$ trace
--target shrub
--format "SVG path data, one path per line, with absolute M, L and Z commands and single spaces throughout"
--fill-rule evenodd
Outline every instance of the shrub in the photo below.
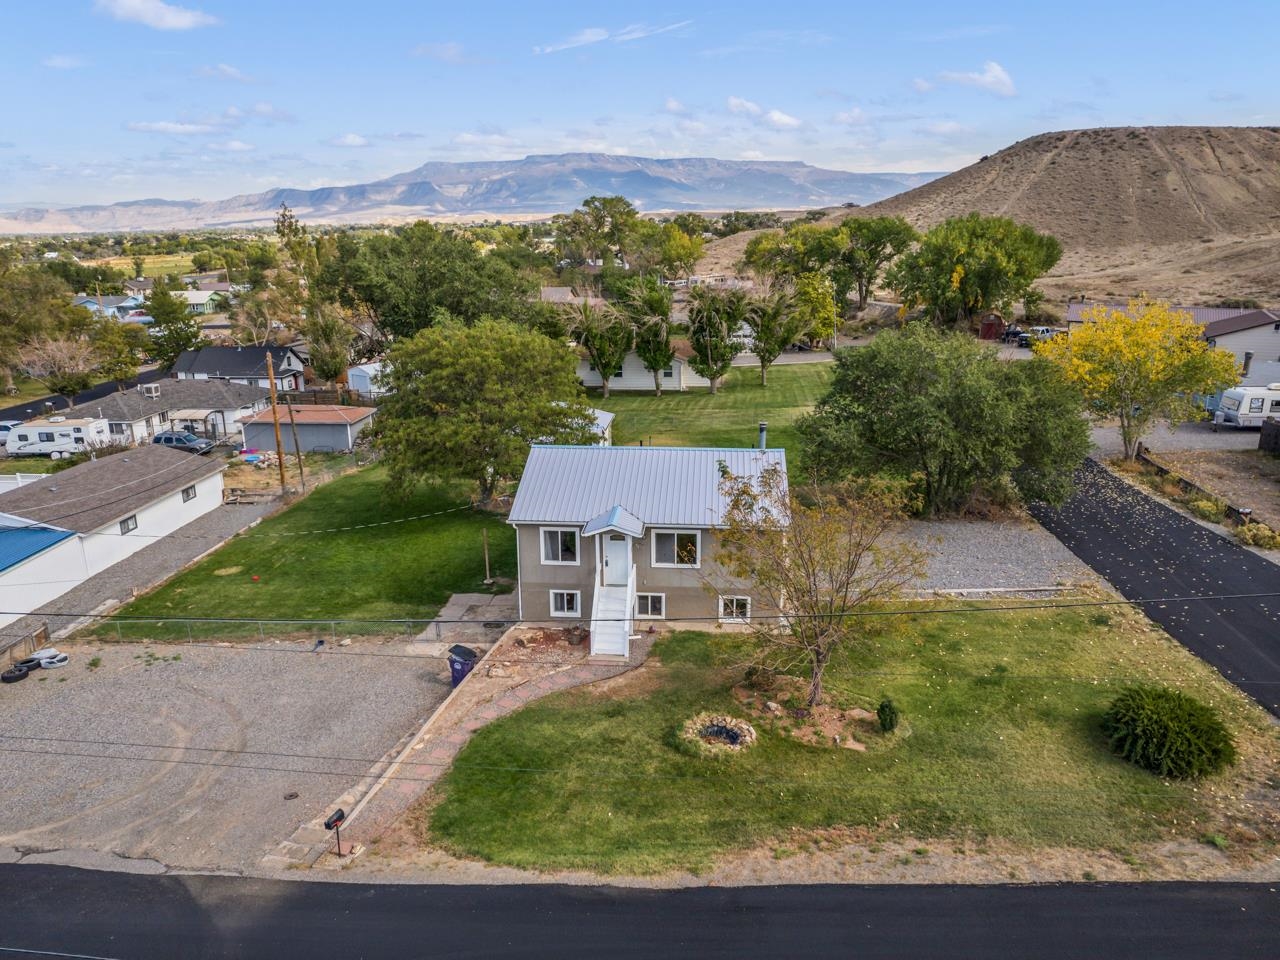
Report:
M 886 697 L 880 703 L 877 710 L 877 716 L 881 731 L 885 733 L 893 732 L 898 726 L 900 719 L 900 714 L 898 708 L 890 698 Z
M 1180 779 L 1199 778 L 1219 771 L 1235 761 L 1236 753 L 1231 735 L 1215 712 L 1209 707 L 1182 692 L 1163 687 L 1144 685 L 1124 688 L 1110 706 L 1104 716 L 1102 727 L 1114 753 L 1159 776 Z
M 1280 548 L 1280 532 L 1275 531 L 1266 524 L 1258 522 L 1259 523 L 1246 523 L 1235 529 L 1235 537 L 1241 544 L 1267 549 L 1275 549 Z
M 778 686 L 778 675 L 776 670 L 766 666 L 752 665 L 747 667 L 744 680 L 745 684 L 749 689 L 759 692 L 770 692 Z
M 1219 523 L 1225 518 L 1225 503 L 1212 499 L 1194 499 L 1187 503 L 1188 510 L 1200 519 L 1212 522 Z

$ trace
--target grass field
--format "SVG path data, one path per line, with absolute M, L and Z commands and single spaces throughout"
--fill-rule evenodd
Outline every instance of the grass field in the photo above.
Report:
M 798 416 L 809 411 L 827 389 L 831 374 L 831 364 L 816 363 L 775 366 L 770 370 L 768 386 L 760 387 L 758 367 L 732 369 L 716 396 L 705 389 L 655 396 L 651 394 L 615 393 L 606 400 L 591 390 L 591 403 L 618 415 L 614 425 L 614 444 L 644 444 L 742 447 L 756 446 L 759 421 L 769 422 L 769 446 L 786 448 L 792 470 L 798 461 L 797 437 L 793 425 Z
M 47 474 L 52 472 L 57 462 L 48 457 L 5 457 L 0 459 L 0 474 L 15 474 L 19 473 L 32 474 Z
M 6 394 L 0 395 L 0 406 L 7 406 L 20 404 L 28 401 L 39 400 L 51 395 L 49 388 L 41 382 L 17 375 L 14 380 L 14 384 L 17 394 Z
M 193 272 L 192 256 L 185 254 L 155 254 L 143 256 L 144 264 L 143 273 L 144 277 L 161 277 L 168 274 L 176 273 L 181 274 Z M 133 275 L 133 257 L 121 256 L 92 261 L 92 265 L 102 265 Z
M 421 519 L 405 519 L 466 505 L 458 488 L 423 488 L 405 502 L 388 502 L 384 496 L 384 473 L 376 467 L 333 480 L 290 508 L 237 537 L 193 567 L 121 610 L 122 614 L 151 618 L 217 617 L 326 619 L 406 618 L 430 619 L 454 591 L 483 591 L 482 529 L 488 529 L 493 576 L 515 579 L 514 533 L 500 518 L 465 509 Z M 119 636 L 154 639 L 187 638 L 188 624 L 124 626 Z M 257 627 L 197 625 L 192 630 L 203 636 L 257 633 Z M 398 632 L 384 624 L 353 624 L 340 628 L 347 632 L 378 633 Z M 386 524 L 337 532 L 305 533 L 362 524 Z M 103 637 L 118 636 L 115 624 L 99 628 Z
M 902 709 L 903 727 L 894 735 L 869 734 L 867 753 L 802 744 L 770 721 L 755 720 L 760 742 L 742 755 L 711 761 L 691 758 L 675 748 L 675 731 L 687 717 L 708 709 L 744 715 L 729 691 L 742 672 L 722 666 L 732 655 L 706 634 L 678 633 L 659 640 L 649 666 L 606 694 L 584 688 L 547 698 L 482 728 L 460 754 L 435 796 L 414 810 L 420 838 L 465 856 L 531 869 L 579 869 L 632 874 L 705 869 L 721 854 L 764 844 L 780 856 L 831 828 L 864 828 L 870 838 L 1005 840 L 1025 848 L 1062 847 L 1127 851 L 1144 842 L 1179 836 L 1198 841 L 1231 818 L 1261 816 L 1241 796 L 1262 788 L 1280 753 L 1275 727 L 1212 670 L 1136 615 L 1078 610 L 990 613 L 913 616 L 874 650 L 831 666 L 827 697 L 839 704 L 871 706 L 887 693 Z M 1112 756 L 1098 728 L 1101 714 L 1124 680 L 1137 677 L 1172 679 L 1221 710 L 1237 738 L 1242 760 L 1230 774 L 1196 785 L 1164 782 Z

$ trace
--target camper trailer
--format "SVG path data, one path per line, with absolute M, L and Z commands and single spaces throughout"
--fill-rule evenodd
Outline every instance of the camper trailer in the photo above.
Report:
M 55 458 L 77 454 L 110 443 L 108 420 L 100 418 L 69 418 L 61 416 L 52 416 L 44 419 L 32 420 L 11 429 L 7 445 L 8 456 L 49 456 Z
M 1214 426 L 1224 425 L 1236 427 L 1260 427 L 1267 418 L 1280 419 L 1280 381 L 1262 386 L 1242 386 L 1225 391 L 1214 414 Z

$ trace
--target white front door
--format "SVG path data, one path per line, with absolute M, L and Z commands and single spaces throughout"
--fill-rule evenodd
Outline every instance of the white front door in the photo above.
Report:
M 614 533 L 606 535 L 604 542 L 604 584 L 625 586 L 628 580 L 631 561 L 630 538 L 625 535 Z

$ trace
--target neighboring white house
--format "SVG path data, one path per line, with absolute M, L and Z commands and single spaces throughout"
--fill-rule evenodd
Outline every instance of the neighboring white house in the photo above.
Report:
M 1266 310 L 1254 310 L 1232 317 L 1213 321 L 1205 325 L 1205 339 L 1215 348 L 1232 352 L 1239 364 L 1262 362 L 1272 362 L 1280 360 L 1280 313 Z
M 1189 314 L 1193 321 L 1206 327 L 1215 322 L 1232 318 L 1251 312 L 1248 308 L 1173 305 L 1172 309 Z M 1067 305 L 1064 323 L 1069 332 L 1085 322 L 1084 313 L 1100 306 L 1113 310 L 1127 310 L 1129 303 L 1114 301 L 1073 301 Z
M 661 372 L 662 391 L 682 392 L 694 387 L 710 387 L 709 380 L 693 371 L 687 362 L 692 353 L 687 343 L 676 340 L 673 344 L 676 354 L 671 364 Z M 633 351 L 627 354 L 620 369 L 613 372 L 609 379 L 610 391 L 654 391 L 654 373 L 646 368 L 637 354 Z M 603 381 L 600 372 L 595 369 L 588 358 L 580 356 L 577 368 L 577 376 L 584 386 L 589 388 L 600 387 Z
M 292 347 L 272 346 L 209 346 L 182 352 L 174 363 L 173 372 L 177 379 L 218 379 L 269 388 L 266 359 L 268 352 L 272 358 L 274 377 L 277 389 L 292 391 L 301 389 L 304 381 L 303 373 L 305 364 L 302 357 Z
M 145 301 L 141 295 L 131 294 L 123 296 L 115 295 L 100 296 L 92 295 L 78 295 L 72 299 L 73 306 L 79 306 L 89 310 L 97 316 L 123 320 L 131 314 L 145 310 Z
M 517 534 L 519 616 L 526 621 L 589 624 L 593 656 L 627 656 L 636 619 L 738 622 L 751 619 L 756 602 L 750 586 L 718 575 L 713 559 L 726 505 L 721 487 L 724 469 L 741 478 L 756 477 L 770 465 L 786 470 L 784 450 L 752 449 L 532 445 L 508 518 Z M 708 590 L 713 580 L 718 592 Z
M 69 414 L 108 419 L 111 441 L 140 443 L 167 429 L 189 430 L 216 439 L 240 434 L 240 419 L 270 405 L 268 388 L 241 384 L 225 380 L 179 380 L 167 379 L 136 386 L 133 390 L 119 392 L 70 408 Z
M 96 459 L 0 494 L 0 604 L 0 627 L 14 621 L 130 555 L 156 542 L 221 505 L 223 461 L 149 445 L 137 449 Z
M 350 367 L 347 372 L 347 384 L 349 389 L 368 396 L 377 397 L 388 394 L 389 390 L 381 381 L 385 363 L 381 361 L 375 361 Z

